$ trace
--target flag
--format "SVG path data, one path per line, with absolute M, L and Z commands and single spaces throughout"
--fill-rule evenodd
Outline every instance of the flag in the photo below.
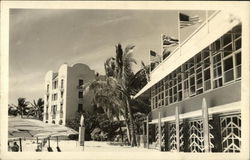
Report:
M 168 57 L 171 53 L 172 52 L 166 49 L 164 49 L 163 54 L 163 60 Z
M 161 61 L 161 56 L 159 55 L 155 52 L 151 50 L 150 51 L 150 64 L 151 70 L 150 68 L 151 72 Z
M 174 46 L 178 44 L 179 40 L 173 37 L 167 36 L 163 34 L 162 37 L 163 46 Z
M 201 22 L 201 20 L 199 16 L 189 17 L 188 15 L 181 13 L 179 13 L 180 27 L 181 28 L 182 28 L 196 24 L 200 22 Z
M 150 59 L 151 63 L 154 62 L 152 63 L 159 62 L 161 61 L 161 59 L 160 55 L 159 55 L 155 52 L 151 50 L 150 51 Z

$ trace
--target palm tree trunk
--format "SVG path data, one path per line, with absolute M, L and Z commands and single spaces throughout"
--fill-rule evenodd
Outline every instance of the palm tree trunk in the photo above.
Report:
M 122 144 L 123 142 L 123 137 L 122 124 L 120 120 L 119 115 L 116 116 L 119 123 L 119 127 L 120 133 L 122 140 Z
M 126 124 L 127 132 L 128 143 L 131 144 L 131 137 L 130 132 L 131 134 L 129 124 L 127 120 L 125 120 Z
M 23 108 L 22 107 L 20 108 L 21 112 L 21 118 L 23 118 Z
M 130 100 L 126 99 L 126 105 L 128 109 L 129 121 L 129 126 L 130 124 L 129 128 L 132 130 L 130 131 L 131 137 L 131 143 L 132 147 L 135 146 L 136 146 L 136 139 L 135 134 L 134 121 L 131 109 L 129 102 L 129 101 Z

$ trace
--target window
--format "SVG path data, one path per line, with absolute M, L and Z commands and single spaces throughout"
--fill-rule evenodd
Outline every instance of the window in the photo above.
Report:
M 64 112 L 63 111 L 63 105 L 61 103 L 60 108 L 60 113 Z
M 83 93 L 84 92 L 80 91 L 78 93 L 78 98 L 83 98 Z
M 52 105 L 51 110 L 52 114 L 55 115 L 57 110 L 57 105 Z
M 82 79 L 79 79 L 79 86 L 82 86 L 84 82 Z
M 47 84 L 47 92 L 49 92 L 49 84 Z
M 64 80 L 62 78 L 61 80 L 61 88 L 63 88 L 64 84 Z
M 54 81 L 53 84 L 53 89 L 57 89 L 58 85 L 58 81 Z
M 52 100 L 54 101 L 58 99 L 56 98 L 58 98 L 56 93 L 52 95 Z
M 194 75 L 190 77 L 190 96 L 193 96 L 195 93 L 195 79 Z
M 155 91 L 156 93 L 155 88 L 155 84 L 151 89 L 151 97 L 152 97 L 151 101 L 152 109 L 156 108 L 155 107 L 155 93 L 156 95 Z
M 79 113 L 83 112 L 83 104 L 78 104 L 78 111 Z
M 204 71 L 204 90 L 206 91 L 210 89 L 211 89 L 211 81 L 210 68 L 209 68 L 205 70 Z
M 63 97 L 64 92 L 62 90 L 61 92 L 61 100 Z
M 225 46 L 230 43 L 232 42 L 232 36 L 230 32 L 226 33 L 222 38 L 223 46 Z
M 181 101 L 186 98 L 197 95 L 209 90 L 221 87 L 223 85 L 241 78 L 241 25 L 235 27 L 230 31 L 225 34 L 191 58 L 163 79 L 151 87 L 151 103 L 152 109 L 154 109 L 165 105 L 166 106 L 175 102 Z
M 222 73 L 221 58 L 221 52 L 218 53 L 213 55 L 213 72 L 214 82 L 213 82 L 214 84 L 214 88 L 217 88 L 222 86 Z
M 230 81 L 234 80 L 234 73 L 233 62 L 233 58 L 232 56 L 228 58 L 223 61 L 224 63 L 224 82 L 226 83 Z
M 241 52 L 240 52 L 235 55 L 236 69 L 236 78 L 240 78 L 241 76 Z
M 166 76 L 165 80 L 165 84 L 164 82 L 165 88 L 165 105 L 166 107 L 169 103 L 169 99 L 168 88 L 168 80 Z

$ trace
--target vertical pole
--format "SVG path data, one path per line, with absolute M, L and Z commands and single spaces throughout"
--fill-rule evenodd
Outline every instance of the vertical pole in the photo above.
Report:
M 164 47 L 163 42 L 163 34 L 161 34 L 161 61 L 163 61 L 163 54 L 164 50 L 163 45 Z
M 179 111 L 178 106 L 176 106 L 175 117 L 176 123 L 175 121 L 176 125 L 176 140 L 177 148 L 177 152 L 180 152 L 180 135 L 179 130 L 180 132 L 179 123 Z
M 83 150 L 84 150 L 84 146 L 85 134 L 85 127 L 79 127 L 79 142 L 80 146 L 83 146 Z
M 23 139 L 19 138 L 20 148 L 20 152 L 22 152 L 22 140 Z
M 158 117 L 158 134 L 159 138 L 158 136 L 159 140 L 158 138 L 159 142 L 159 149 L 161 152 L 161 148 L 162 144 L 161 146 L 162 140 L 161 127 L 161 114 L 159 110 Z
M 178 36 L 179 46 L 178 44 L 179 49 L 180 57 L 181 55 L 181 39 L 180 26 L 180 13 L 178 10 Z
M 147 127 L 146 125 L 147 132 L 146 130 L 147 138 L 147 147 L 149 150 L 149 115 L 147 115 L 147 123 L 146 121 L 147 125 L 146 123 Z
M 145 122 L 144 120 L 143 124 L 142 128 L 143 127 L 142 131 L 143 131 L 142 135 L 143 135 L 147 134 L 145 132 Z
M 150 77 L 151 71 L 152 67 L 151 69 L 151 54 L 149 49 L 149 79 L 152 79 Z
M 204 140 L 204 146 L 205 152 L 210 152 L 210 145 L 209 130 L 209 126 L 208 111 L 208 107 L 206 101 L 205 97 L 204 99 L 203 97 L 202 106 L 202 112 L 203 124 Z
M 58 146 L 58 136 L 56 137 L 57 141 L 57 148 Z
M 50 147 L 50 137 L 48 137 L 48 147 Z

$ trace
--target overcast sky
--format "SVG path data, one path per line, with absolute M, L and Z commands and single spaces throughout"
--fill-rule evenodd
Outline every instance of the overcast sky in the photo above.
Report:
M 160 41 L 161 43 L 160 35 L 163 33 L 177 38 L 177 11 L 171 11 L 167 10 L 163 11 L 155 10 L 71 10 L 23 9 L 11 9 L 10 14 L 10 51 L 9 58 L 10 72 L 9 103 L 17 104 L 18 97 L 23 97 L 31 101 L 40 97 L 44 98 L 44 76 L 48 70 L 52 70 L 56 72 L 62 63 L 66 62 L 70 65 L 77 63 L 84 63 L 97 72 L 104 74 L 104 61 L 108 58 L 115 55 L 115 45 L 120 42 L 124 48 L 128 44 L 133 44 L 137 47 L 134 50 L 134 56 L 138 63 L 138 66 L 134 66 L 135 71 L 139 69 L 141 60 L 148 64 L 149 54 L 149 50 L 153 50 L 160 54 Z M 181 29 L 181 42 L 196 29 L 200 24 Z M 199 15 L 204 22 L 205 18 L 205 11 L 181 11 L 191 16 Z

